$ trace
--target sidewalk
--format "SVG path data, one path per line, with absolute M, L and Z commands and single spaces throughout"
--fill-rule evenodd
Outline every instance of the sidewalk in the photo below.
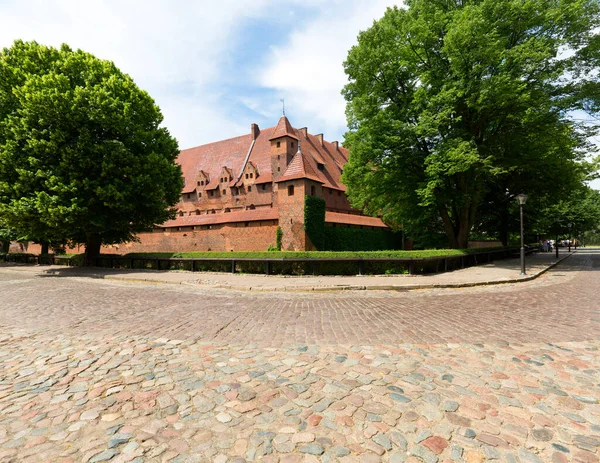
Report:
M 97 278 L 109 280 L 163 284 L 175 284 L 198 285 L 203 287 L 222 288 L 249 291 L 289 291 L 300 292 L 350 290 L 388 290 L 403 291 L 421 289 L 466 287 L 527 281 L 536 278 L 573 253 L 561 250 L 558 262 L 554 253 L 537 253 L 526 258 L 527 276 L 520 276 L 520 259 L 507 259 L 451 272 L 432 275 L 387 275 L 365 276 L 288 276 L 244 274 L 187 272 L 181 271 L 150 271 L 91 268 L 72 268 L 61 266 L 32 266 L 9 264 L 0 264 L 0 271 L 15 271 L 27 273 L 33 276 L 53 276 Z

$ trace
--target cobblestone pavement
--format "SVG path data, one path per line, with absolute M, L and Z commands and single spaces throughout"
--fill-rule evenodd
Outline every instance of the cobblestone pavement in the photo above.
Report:
M 0 271 L 0 462 L 237 462 L 246 461 L 471 462 L 598 462 L 600 439 L 600 304 L 598 296 L 600 253 L 580 252 L 535 281 L 513 285 L 404 293 L 258 294 L 179 287 L 119 283 L 79 278 L 31 277 L 2 267 Z

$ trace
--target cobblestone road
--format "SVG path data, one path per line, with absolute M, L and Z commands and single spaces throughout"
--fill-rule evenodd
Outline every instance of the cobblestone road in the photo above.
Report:
M 480 288 L 402 293 L 258 294 L 156 285 L 128 284 L 78 278 L 37 277 L 0 267 L 0 461 L 63 462 L 307 461 L 478 462 L 490 460 L 514 462 L 597 462 L 600 443 L 600 303 L 598 298 L 600 253 L 581 252 L 542 277 L 529 283 Z

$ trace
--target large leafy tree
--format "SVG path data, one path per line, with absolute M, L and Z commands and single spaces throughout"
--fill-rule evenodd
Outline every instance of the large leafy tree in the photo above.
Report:
M 16 41 L 13 46 L 0 51 L 0 214 L 3 222 L 20 236 L 42 243 L 68 241 L 72 244 L 85 244 L 86 263 L 90 264 L 99 252 L 102 244 L 114 244 L 133 240 L 137 232 L 147 230 L 173 216 L 173 206 L 179 198 L 182 185 L 181 169 L 175 162 L 178 152 L 177 142 L 161 125 L 162 113 L 147 92 L 140 90 L 129 76 L 121 72 L 112 62 L 99 59 L 88 53 L 64 45 L 59 49 L 43 46 L 35 42 Z
M 504 239 L 508 235 L 510 206 L 515 194 L 526 193 L 539 204 L 552 203 L 582 181 L 590 167 L 584 157 L 593 149 L 586 141 L 596 128 L 579 124 L 571 115 L 574 110 L 584 109 L 596 113 L 600 109 L 598 72 L 598 34 L 594 29 L 600 24 L 599 0 L 407 0 L 405 8 L 388 9 L 383 18 L 358 36 L 358 44 L 351 49 L 344 65 L 350 82 L 344 89 L 350 131 L 345 136 L 350 156 L 343 175 L 352 204 L 372 214 L 381 214 L 388 223 L 404 226 L 409 232 L 418 228 L 423 220 L 438 222 L 445 232 L 452 247 L 464 248 L 483 208 L 488 221 L 500 224 L 497 231 Z

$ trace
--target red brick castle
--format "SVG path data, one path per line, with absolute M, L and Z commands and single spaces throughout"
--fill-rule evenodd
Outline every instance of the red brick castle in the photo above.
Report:
M 276 244 L 276 230 L 278 226 L 283 230 L 282 250 L 310 250 L 314 248 L 304 229 L 304 209 L 305 195 L 319 196 L 326 201 L 326 226 L 369 228 L 388 228 L 380 219 L 366 216 L 351 207 L 345 195 L 346 188 L 341 182 L 340 177 L 349 152 L 336 142 L 326 142 L 321 134 L 311 135 L 306 128 L 294 129 L 284 115 L 274 127 L 261 130 L 253 123 L 249 134 L 180 151 L 179 159 L 185 182 L 176 218 L 157 227 L 151 232 L 138 234 L 140 241 L 114 246 L 103 247 L 102 253 L 214 251 L 264 251 Z M 35 252 L 33 244 L 26 252 Z

